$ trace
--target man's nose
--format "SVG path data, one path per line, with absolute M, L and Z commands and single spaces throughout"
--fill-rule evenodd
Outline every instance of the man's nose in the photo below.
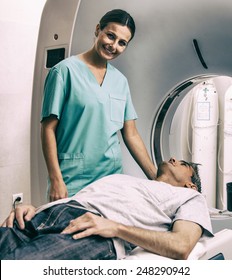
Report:
M 171 157 L 169 161 L 169 162 L 174 163 L 176 162 L 176 159 L 172 157 Z

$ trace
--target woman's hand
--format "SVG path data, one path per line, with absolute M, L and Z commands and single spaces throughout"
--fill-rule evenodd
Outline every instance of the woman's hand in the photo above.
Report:
M 67 188 L 63 180 L 64 179 L 55 182 L 51 181 L 51 185 L 50 189 L 49 200 L 50 202 L 55 201 L 59 199 L 67 198 L 68 197 L 68 193 Z

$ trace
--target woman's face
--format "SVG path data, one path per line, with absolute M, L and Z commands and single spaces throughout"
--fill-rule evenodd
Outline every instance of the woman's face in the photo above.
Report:
M 95 49 L 99 56 L 103 59 L 107 60 L 111 60 L 115 58 L 121 54 L 126 48 L 129 42 L 131 37 L 131 33 L 129 28 L 116 23 L 110 23 L 102 30 L 101 30 L 99 25 L 97 25 L 95 35 L 96 33 Z

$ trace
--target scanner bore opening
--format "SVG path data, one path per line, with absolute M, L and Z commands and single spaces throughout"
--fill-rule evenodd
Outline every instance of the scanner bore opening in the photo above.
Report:
M 192 89 L 200 83 L 218 76 L 212 75 L 204 75 L 200 76 L 194 77 L 183 82 L 179 84 L 175 87 L 169 92 L 161 103 L 154 118 L 151 135 L 151 152 L 153 161 L 156 166 L 161 162 L 166 159 L 172 156 L 170 150 L 168 142 L 170 129 L 172 120 L 175 114 L 178 107 L 183 99 L 190 91 Z

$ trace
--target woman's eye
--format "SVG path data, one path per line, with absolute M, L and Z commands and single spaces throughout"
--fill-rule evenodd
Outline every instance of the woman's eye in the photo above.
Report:
M 113 34 L 109 34 L 108 32 L 107 37 L 112 40 L 114 39 L 114 35 Z
M 119 45 L 123 47 L 127 46 L 127 43 L 125 41 L 121 41 L 120 40 Z

